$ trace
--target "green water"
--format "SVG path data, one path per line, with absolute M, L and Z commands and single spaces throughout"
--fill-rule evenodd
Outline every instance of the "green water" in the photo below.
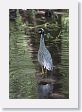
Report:
M 35 78 L 35 66 L 32 61 L 31 57 L 31 53 L 28 52 L 29 47 L 27 43 L 27 39 L 26 41 L 24 37 L 25 36 L 23 32 L 18 29 L 17 28 L 15 23 L 11 23 L 10 21 L 10 35 L 9 44 L 10 42 L 9 47 L 9 60 L 10 64 L 9 66 L 10 70 L 9 68 L 10 72 L 10 87 L 9 85 L 10 89 L 9 87 L 10 92 L 9 97 L 12 98 L 28 98 L 26 99 L 31 98 L 36 98 L 37 96 L 37 88 L 36 88 L 37 86 Z

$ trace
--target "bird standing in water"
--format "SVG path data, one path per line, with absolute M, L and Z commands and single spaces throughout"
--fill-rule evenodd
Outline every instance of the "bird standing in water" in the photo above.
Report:
M 48 50 L 45 45 L 44 38 L 44 29 L 40 28 L 42 29 L 39 29 L 38 33 L 40 34 L 40 44 L 38 52 L 38 60 L 40 64 L 42 67 L 42 74 L 46 74 L 45 73 L 47 74 L 47 70 L 52 71 L 53 69 L 53 64 L 50 52 Z M 45 68 L 46 72 L 44 70 Z

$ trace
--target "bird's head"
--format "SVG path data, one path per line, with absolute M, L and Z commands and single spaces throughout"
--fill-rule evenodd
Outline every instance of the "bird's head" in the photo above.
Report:
M 41 27 L 38 31 L 39 34 L 43 34 L 44 36 L 44 29 L 42 28 Z

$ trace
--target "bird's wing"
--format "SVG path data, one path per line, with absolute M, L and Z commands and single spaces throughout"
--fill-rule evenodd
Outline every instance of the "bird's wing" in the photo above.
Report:
M 47 49 L 45 49 L 44 56 L 43 60 L 44 58 L 44 68 L 48 68 L 46 69 L 51 70 L 53 65 L 51 55 Z

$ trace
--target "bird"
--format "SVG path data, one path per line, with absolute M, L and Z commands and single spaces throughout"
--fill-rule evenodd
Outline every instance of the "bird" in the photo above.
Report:
M 51 55 L 47 48 L 46 48 L 44 40 L 44 29 L 42 28 L 41 27 L 38 31 L 38 32 L 40 35 L 40 43 L 38 53 L 38 61 L 40 64 L 42 68 L 42 73 L 40 74 L 47 74 L 47 69 L 49 71 L 53 71 L 53 64 Z M 46 72 L 44 70 L 45 68 Z

